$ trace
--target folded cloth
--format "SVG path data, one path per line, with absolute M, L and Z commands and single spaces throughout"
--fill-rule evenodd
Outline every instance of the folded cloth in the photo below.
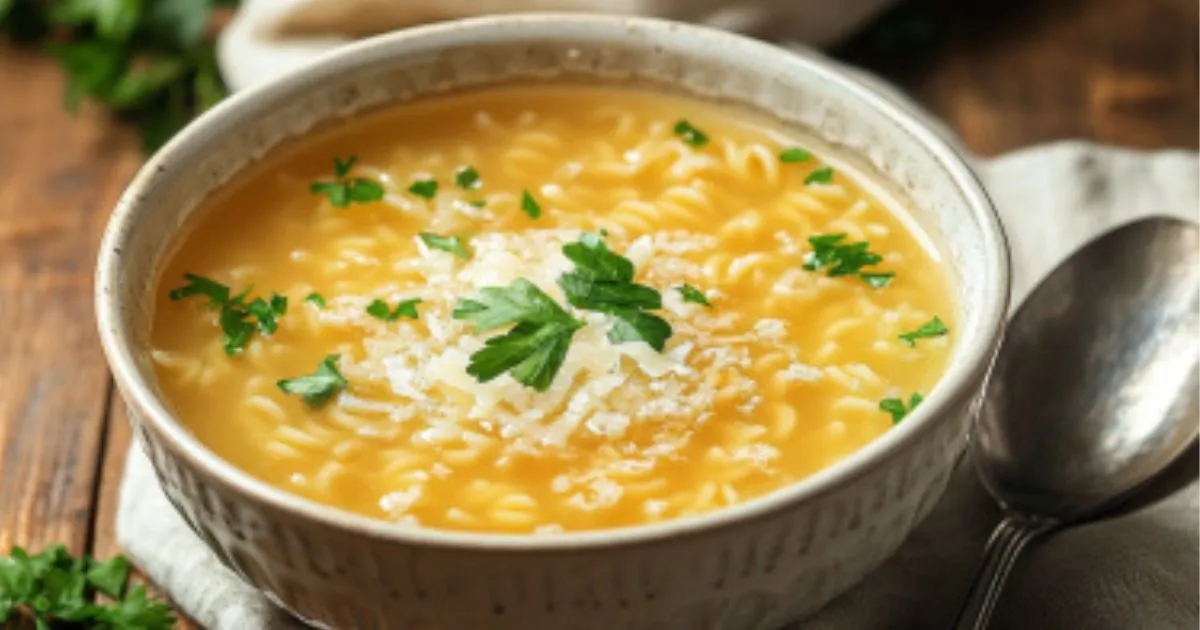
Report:
M 998 607 L 993 629 L 1195 629 L 1198 624 L 1198 514 L 1197 459 L 1195 446 L 1138 506 L 1119 516 L 1078 526 L 1032 544 L 1017 566 Z M 1064 142 L 1022 150 L 992 159 L 973 158 L 973 162 L 997 206 L 1006 227 L 1013 255 L 1013 299 L 1014 309 L 1043 276 L 1078 247 L 1114 226 L 1145 216 L 1167 214 L 1195 221 L 1200 193 L 1199 163 L 1195 152 L 1172 151 L 1143 153 L 1078 142 Z M 809 620 L 792 625 L 786 630 L 819 630 L 939 628 L 949 623 L 967 588 L 991 528 L 1000 520 L 998 510 L 979 484 L 969 463 L 961 465 L 939 505 L 880 570 Z M 222 566 L 173 510 L 139 446 L 130 449 L 117 518 L 118 543 L 141 569 L 185 614 L 211 630 L 283 630 L 300 626 Z M 919 113 L 920 108 L 876 78 L 862 77 Z

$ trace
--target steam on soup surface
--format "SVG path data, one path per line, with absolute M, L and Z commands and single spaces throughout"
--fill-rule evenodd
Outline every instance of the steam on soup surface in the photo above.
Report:
M 695 101 L 633 91 L 575 86 L 528 86 L 460 94 L 393 108 L 317 134 L 272 157 L 213 196 L 173 254 L 158 289 L 152 341 L 160 386 L 172 408 L 202 442 L 232 463 L 267 482 L 319 502 L 395 522 L 462 530 L 551 533 L 645 523 L 711 510 L 770 492 L 830 465 L 889 430 L 935 385 L 951 354 L 954 310 L 944 270 L 926 238 L 906 215 L 771 121 Z

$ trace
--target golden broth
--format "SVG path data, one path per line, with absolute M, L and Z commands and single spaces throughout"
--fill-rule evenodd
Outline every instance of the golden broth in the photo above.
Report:
M 645 523 L 715 509 L 778 489 L 842 459 L 892 428 L 895 405 L 933 388 L 951 356 L 955 312 L 945 272 L 923 233 L 893 203 L 872 194 L 836 163 L 829 182 L 821 182 L 826 156 L 781 152 L 806 143 L 770 121 L 687 99 L 617 89 L 527 86 L 458 94 L 391 108 L 317 134 L 265 161 L 206 201 L 195 226 L 177 245 L 158 289 L 152 341 L 159 384 L 172 409 L 203 443 L 234 465 L 278 487 L 329 505 L 410 525 L 478 531 L 552 533 Z M 503 329 L 481 332 L 451 315 L 457 301 L 526 277 L 564 305 L 556 279 L 572 268 L 561 246 L 603 228 L 609 248 L 634 262 L 638 281 L 661 292 L 664 306 L 654 311 L 674 328 L 661 354 L 642 342 L 616 344 L 604 337 L 612 320 L 600 313 L 569 309 L 584 321 L 548 391 L 537 392 L 505 374 L 483 385 L 465 372 L 470 355 Z M 217 312 L 201 297 L 169 298 L 187 273 L 205 276 L 257 297 L 277 292 L 291 301 L 274 334 L 255 333 L 238 356 L 225 355 Z M 827 268 L 804 269 L 810 237 L 841 233 L 883 257 L 861 272 L 895 272 L 889 285 L 877 288 L 855 274 L 830 277 Z M 313 181 L 333 181 L 333 157 L 358 156 L 348 176 L 382 183 L 383 199 L 339 208 L 309 189 Z M 310 374 L 331 353 L 349 386 L 322 406 L 312 407 L 277 387 L 276 381 Z M 418 299 L 419 317 L 385 321 L 367 314 L 370 301 Z M 418 232 L 462 235 L 472 256 L 467 260 L 420 243 Z M 928 324 L 937 315 L 952 332 L 906 342 L 900 336 Z M 477 169 L 482 185 L 464 190 L 455 176 L 465 165 Z M 439 186 L 432 201 L 408 190 L 410 184 L 433 178 Z M 704 291 L 711 307 L 683 299 L 684 282 Z M 682 118 L 708 137 L 705 145 L 676 126 Z M 542 213 L 535 221 L 522 207 L 526 190 Z M 315 291 L 326 300 L 324 308 L 304 298 Z

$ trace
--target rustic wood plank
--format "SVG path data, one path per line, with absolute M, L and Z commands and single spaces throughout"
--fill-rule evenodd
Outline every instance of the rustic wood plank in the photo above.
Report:
M 62 109 L 62 78 L 51 60 L 40 52 L 0 47 L 0 93 L 4 95 L 0 114 L 0 313 L 5 328 L 0 335 L 0 549 L 17 543 L 37 548 L 49 542 L 62 542 L 77 552 L 86 548 L 91 526 L 91 509 L 101 451 L 110 380 L 97 342 L 91 296 L 94 254 L 108 209 L 140 161 L 134 143 L 127 134 L 118 133 L 99 116 L 85 114 L 73 121 Z

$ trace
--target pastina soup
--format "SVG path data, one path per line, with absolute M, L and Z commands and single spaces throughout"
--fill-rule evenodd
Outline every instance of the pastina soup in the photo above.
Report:
M 952 353 L 956 309 L 943 265 L 929 239 L 896 202 L 793 131 L 767 119 L 690 99 L 616 88 L 555 85 L 503 87 L 402 104 L 314 134 L 268 158 L 209 198 L 171 256 L 157 291 L 152 337 L 159 388 L 175 413 L 213 452 L 271 484 L 322 503 L 402 524 L 473 531 L 541 534 L 632 525 L 709 511 L 779 489 L 838 461 L 892 428 L 936 385 Z

